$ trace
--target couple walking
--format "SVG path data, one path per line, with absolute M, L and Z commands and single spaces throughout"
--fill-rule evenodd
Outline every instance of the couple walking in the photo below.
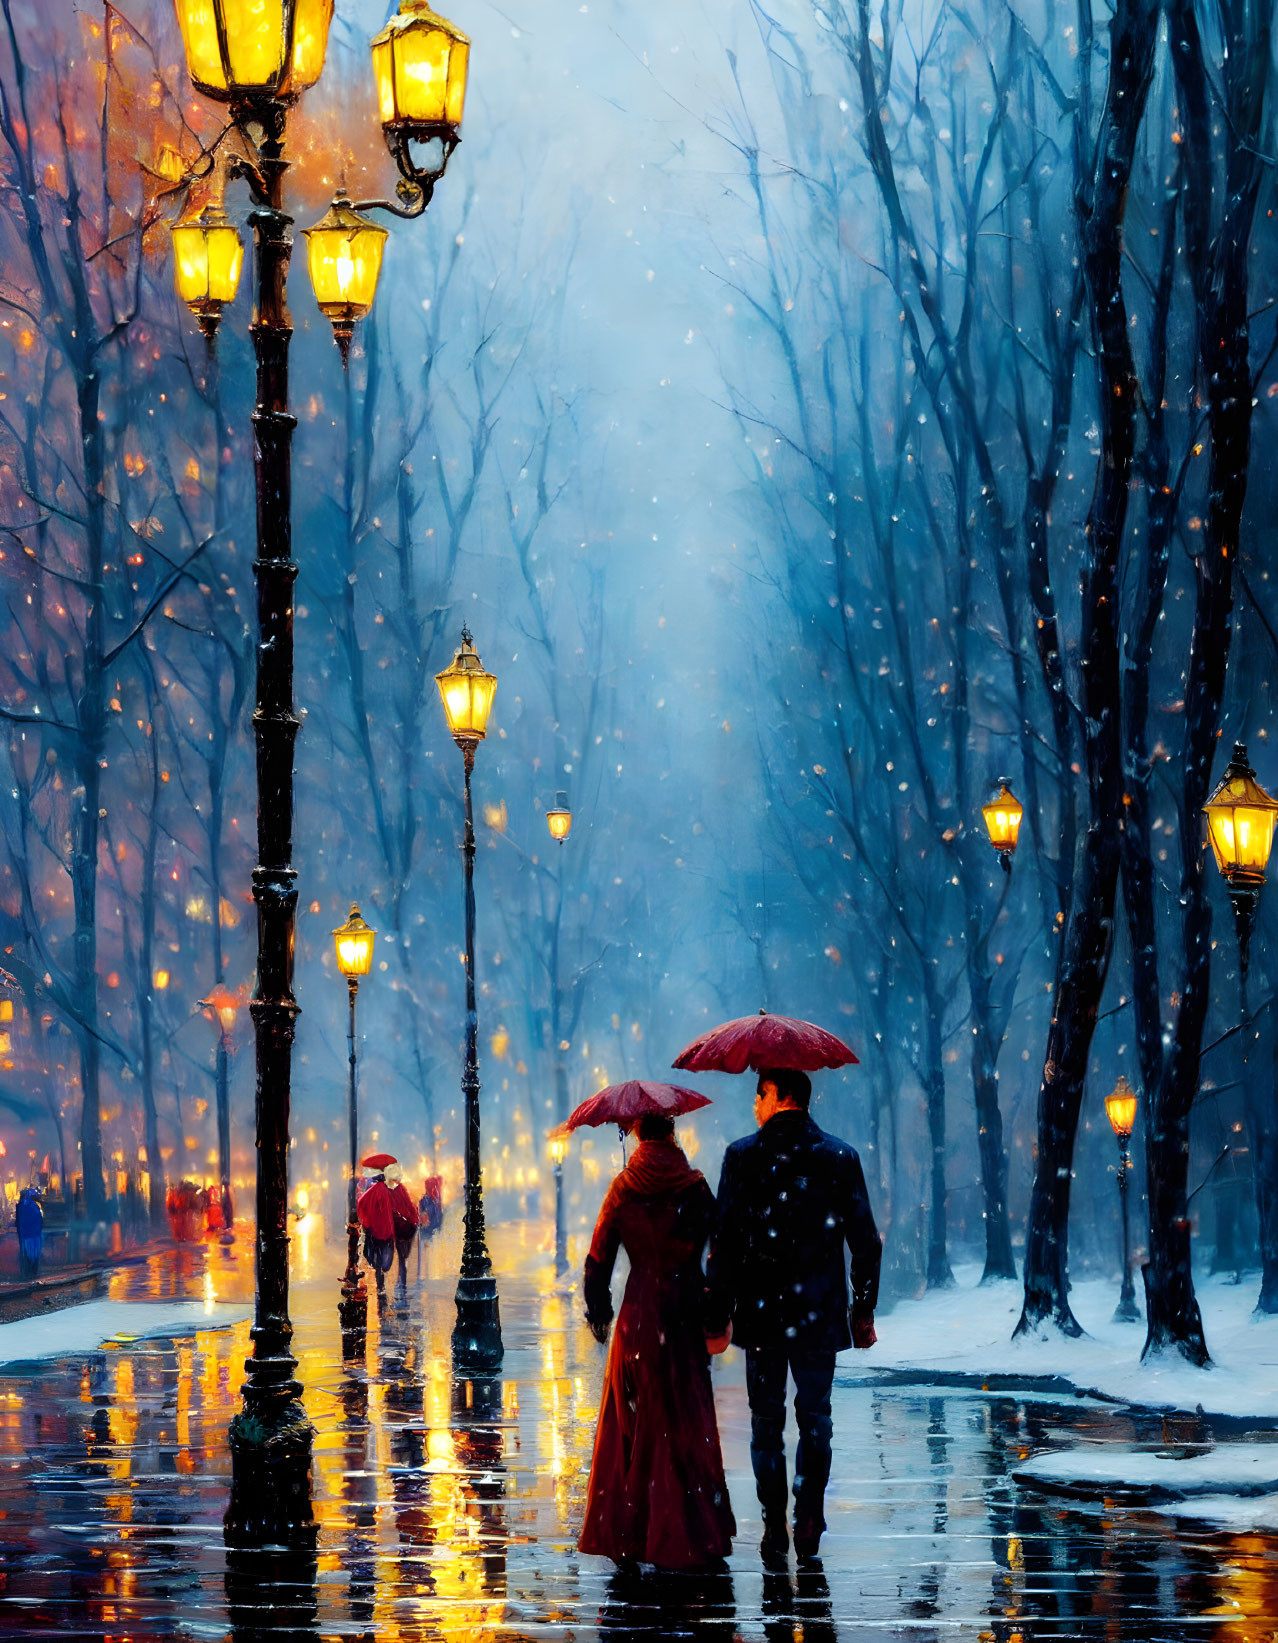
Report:
M 815 1559 L 825 1525 L 822 1507 L 831 1464 L 831 1391 L 837 1351 L 871 1345 L 881 1249 L 856 1152 L 818 1127 L 808 1113 L 811 1083 L 805 1073 L 782 1069 L 760 1073 L 754 1103 L 757 1133 L 728 1147 L 717 1199 L 674 1140 L 673 1119 L 651 1115 L 637 1121 L 638 1147 L 605 1196 L 583 1273 L 587 1322 L 602 1343 L 613 1319 L 610 1282 L 619 1246 L 628 1252 L 630 1273 L 607 1363 L 580 1549 L 616 1560 L 676 1569 L 704 1566 L 727 1556 L 736 1527 L 725 1482 L 708 1359 L 733 1341 L 745 1349 L 753 1469 L 764 1522 L 764 1562 L 783 1562 L 789 1549 L 784 1431 L 787 1377 L 793 1377 L 799 1437 L 794 1484 L 794 1545 L 799 1559 Z M 849 1309 L 846 1250 L 850 1253 L 852 1301 Z

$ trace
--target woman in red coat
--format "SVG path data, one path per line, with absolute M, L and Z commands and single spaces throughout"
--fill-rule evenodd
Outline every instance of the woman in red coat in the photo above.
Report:
M 606 1368 L 580 1550 L 622 1563 L 643 1562 L 669 1569 L 699 1568 L 728 1556 L 735 1526 L 724 1475 L 702 1319 L 703 1283 L 702 1256 L 714 1215 L 714 1194 L 673 1139 L 672 1120 L 646 1116 L 638 1125 L 639 1143 L 625 1170 L 612 1182 L 599 1216 L 583 1276 L 587 1319 L 598 1340 L 605 1341 L 613 1314 L 610 1282 L 619 1245 L 625 1247 L 631 1269 Z

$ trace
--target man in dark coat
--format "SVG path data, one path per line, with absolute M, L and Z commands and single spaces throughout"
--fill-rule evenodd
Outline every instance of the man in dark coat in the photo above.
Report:
M 20 1193 L 15 1213 L 15 1227 L 19 1243 L 20 1269 L 23 1278 L 34 1280 L 38 1278 L 43 1242 L 43 1212 L 38 1189 L 34 1186 L 27 1186 Z
M 786 1526 L 787 1484 L 784 1438 L 787 1375 L 793 1376 L 799 1437 L 794 1484 L 794 1542 L 800 1559 L 815 1559 L 824 1527 L 823 1504 L 831 1463 L 831 1393 L 836 1353 L 850 1346 L 872 1346 L 881 1250 L 857 1153 L 848 1144 L 820 1130 L 808 1112 L 812 1084 L 804 1073 L 781 1069 L 760 1073 L 754 1107 L 758 1133 L 732 1144 L 725 1155 L 718 1193 L 716 1226 L 708 1262 L 706 1332 L 713 1352 L 730 1336 L 746 1353 L 747 1388 L 751 1414 L 751 1457 L 766 1530 L 761 1547 L 766 1561 L 783 1560 L 790 1544 Z M 850 1257 L 852 1298 L 849 1310 L 847 1247 Z

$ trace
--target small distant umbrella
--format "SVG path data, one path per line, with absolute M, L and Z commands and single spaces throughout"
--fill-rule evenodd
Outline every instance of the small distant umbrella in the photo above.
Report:
M 700 1035 L 677 1056 L 672 1065 L 680 1070 L 742 1072 L 750 1068 L 757 1072 L 772 1068 L 811 1071 L 856 1064 L 859 1060 L 843 1040 L 810 1022 L 760 1011 L 757 1015 L 728 1021 Z
M 387 1153 L 376 1153 L 367 1156 L 360 1161 L 361 1167 L 381 1170 L 399 1161 L 394 1156 Z
M 663 1083 L 643 1080 L 632 1080 L 605 1088 L 579 1105 L 565 1122 L 550 1132 L 552 1138 L 562 1137 L 581 1127 L 596 1127 L 614 1123 L 624 1129 L 645 1115 L 679 1116 L 712 1104 L 709 1098 L 693 1090 Z

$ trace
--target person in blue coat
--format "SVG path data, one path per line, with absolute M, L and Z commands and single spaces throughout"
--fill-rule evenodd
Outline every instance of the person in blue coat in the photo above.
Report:
M 720 1350 L 728 1338 L 745 1350 L 748 1399 L 751 1413 L 751 1458 L 764 1520 L 764 1562 L 784 1560 L 789 1547 L 784 1429 L 787 1378 L 793 1377 L 799 1438 L 794 1481 L 794 1546 L 800 1560 L 816 1559 L 825 1525 L 823 1503 L 831 1465 L 831 1392 L 837 1352 L 873 1345 L 881 1250 L 858 1155 L 847 1143 L 822 1131 L 808 1113 L 812 1082 L 804 1072 L 777 1068 L 759 1074 L 754 1109 L 758 1133 L 730 1144 L 723 1161 L 708 1266 L 704 1328 L 712 1351 Z
M 20 1193 L 15 1212 L 15 1225 L 19 1243 L 20 1267 L 22 1276 L 30 1281 L 38 1278 L 43 1241 L 43 1213 L 38 1188 L 29 1185 Z

